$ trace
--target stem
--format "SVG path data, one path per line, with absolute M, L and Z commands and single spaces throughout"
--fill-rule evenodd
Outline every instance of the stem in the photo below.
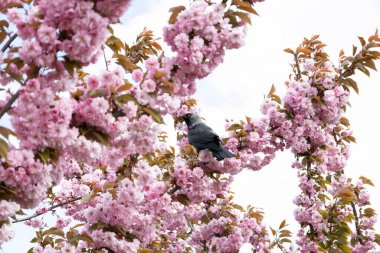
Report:
M 8 49 L 13 41 L 17 38 L 17 34 L 13 34 L 2 48 L 1 51 L 4 52 Z
M 296 74 L 297 80 L 300 80 L 302 76 L 301 77 L 301 72 L 298 59 L 298 53 L 294 54 L 294 55 L 296 66 Z
M 107 58 L 106 58 L 104 46 L 102 46 L 103 55 L 106 67 L 106 70 L 109 71 L 109 68 Z
M 148 70 L 146 70 L 143 76 L 143 78 L 139 85 L 141 87 L 145 80 L 146 80 L 146 76 L 148 75 Z M 157 59 L 158 62 L 161 63 L 163 56 L 164 58 L 164 53 L 163 51 Z
M 307 174 L 308 180 L 310 180 L 312 176 L 311 173 L 311 163 L 310 159 L 312 158 L 308 158 L 307 167 Z
M 309 157 L 307 164 L 307 174 L 308 180 L 310 180 L 312 176 L 311 173 L 311 162 Z M 310 223 L 308 223 L 310 230 L 311 236 L 311 240 L 314 241 L 316 232 L 312 224 Z M 310 193 L 307 193 L 309 197 L 310 199 Z
M 17 91 L 6 104 L 0 111 L 0 120 L 3 117 L 6 112 L 10 109 L 12 105 L 18 97 L 19 95 L 19 91 Z
M 8 111 L 19 96 L 19 89 L 10 99 L 6 104 L 0 111 L 0 120 L 4 115 L 7 111 Z M 11 77 L 15 80 L 20 83 L 21 86 L 25 86 L 26 82 L 27 84 L 28 79 L 23 82 L 19 81 L 17 78 Z
M 172 195 L 173 194 L 178 190 L 181 188 L 177 185 L 175 185 L 175 187 L 168 191 L 168 194 Z
M 193 232 L 194 231 L 194 227 L 193 226 L 189 220 L 186 214 L 185 216 L 187 223 L 191 230 L 190 232 Z
M 350 67 L 347 68 L 344 72 L 339 75 L 338 80 L 339 81 L 341 81 L 344 76 L 348 73 L 352 71 L 353 71 L 354 65 L 356 62 L 353 61 L 350 66 Z
M 364 243 L 361 237 L 360 236 L 362 235 L 361 232 L 359 225 L 359 220 L 356 208 L 354 203 L 353 202 L 349 202 L 351 203 L 352 210 L 353 208 L 353 213 L 355 218 L 355 222 L 356 232 L 358 236 L 358 240 L 362 246 Z
M 279 240 L 278 238 L 277 246 L 281 251 L 281 252 L 285 253 L 284 248 L 279 242 Z
M 82 197 L 76 197 L 76 198 L 69 200 L 65 202 L 60 203 L 60 204 L 53 205 L 46 211 L 48 212 L 53 210 L 59 207 L 61 207 L 65 205 L 70 204 L 78 200 L 82 199 Z M 47 212 L 40 212 L 33 215 L 23 219 L 13 221 L 12 223 L 17 223 L 33 219 L 46 213 Z

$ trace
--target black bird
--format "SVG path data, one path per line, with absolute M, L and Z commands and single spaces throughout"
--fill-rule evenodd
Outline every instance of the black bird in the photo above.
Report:
M 210 127 L 203 123 L 200 117 L 195 114 L 189 113 L 179 117 L 184 120 L 188 127 L 188 139 L 190 144 L 196 148 L 198 152 L 202 150 L 207 149 L 211 151 L 214 157 L 218 160 L 223 160 L 224 158 L 228 158 L 235 157 L 235 154 L 225 149 L 219 137 Z

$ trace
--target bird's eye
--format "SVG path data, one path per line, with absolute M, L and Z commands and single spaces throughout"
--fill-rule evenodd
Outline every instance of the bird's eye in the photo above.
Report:
M 192 115 L 188 113 L 187 115 L 186 113 L 186 117 L 190 117 Z

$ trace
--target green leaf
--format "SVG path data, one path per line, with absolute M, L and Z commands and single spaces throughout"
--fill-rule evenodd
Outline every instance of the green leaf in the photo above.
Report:
M 334 198 L 339 198 L 343 201 L 347 203 L 350 202 L 356 201 L 357 199 L 355 194 L 351 188 L 350 187 L 346 187 L 342 189 L 339 192 L 334 195 Z
M 346 81 L 347 85 L 348 85 L 353 88 L 356 93 L 359 94 L 359 89 L 357 85 L 356 81 L 355 81 L 351 78 L 347 78 Z
M 166 172 L 163 174 L 162 180 L 164 181 L 168 181 L 170 178 L 170 173 Z
M 362 72 L 369 77 L 370 75 L 370 71 L 369 73 L 368 69 L 366 69 L 362 63 L 357 63 L 356 62 L 355 67 L 361 71 Z
M 242 128 L 244 127 L 239 124 L 233 124 L 226 130 L 228 131 L 232 131 L 240 129 L 244 129 Z
M 276 232 L 271 226 L 270 229 L 272 233 L 273 237 L 276 233 Z
M 9 23 L 5 20 L 1 20 L 0 23 L 0 28 L 3 29 L 3 27 L 8 27 L 9 25 Z
M 0 139 L 0 156 L 6 159 L 7 159 L 8 152 L 9 150 L 8 143 L 4 140 L 1 138 Z
M 136 103 L 136 101 L 135 97 L 131 94 L 124 94 L 122 95 L 121 95 L 115 99 L 115 103 L 120 107 L 121 107 L 126 103 L 130 101 L 132 101 Z
M 286 225 L 286 220 L 283 220 L 280 225 L 279 228 L 280 229 L 284 228 Z
M 365 184 L 369 185 L 374 186 L 373 182 L 371 182 L 373 181 L 363 176 L 360 176 L 359 179 Z
M 375 237 L 375 241 L 380 247 L 380 234 L 376 234 Z
M 117 63 L 122 66 L 125 70 L 131 72 L 139 67 L 131 61 L 127 56 L 118 54 L 117 56 L 116 54 L 117 61 L 118 59 Z
M 361 46 L 363 46 L 367 43 L 366 42 L 363 37 L 358 36 L 359 41 L 360 39 Z
M 318 156 L 311 156 L 312 160 L 313 160 L 321 164 L 325 161 L 320 157 Z
M 375 210 L 371 208 L 366 208 L 364 211 L 364 216 L 368 217 L 369 218 L 375 216 L 376 214 Z
M 350 142 L 352 142 L 356 143 L 356 138 L 353 136 L 348 136 L 343 139 Z
M 236 17 L 237 16 L 242 20 L 251 25 L 252 25 L 251 19 L 249 17 L 247 13 L 241 12 L 235 12 Z
M 363 65 L 372 69 L 376 71 L 377 71 L 376 65 L 375 65 L 374 61 L 369 59 L 370 60 L 365 61 Z
M 48 164 L 50 162 L 55 164 L 57 162 L 58 158 L 58 156 L 57 151 L 51 148 L 46 148 L 42 150 L 37 152 L 37 156 L 44 164 Z
M 348 119 L 344 117 L 343 116 L 340 120 L 340 123 L 345 126 L 348 127 L 350 126 L 350 123 Z
M 88 134 L 91 135 L 94 140 L 102 144 L 107 147 L 109 147 L 111 145 L 109 139 L 108 135 L 107 134 L 96 131 L 92 131 Z
M 53 227 L 43 232 L 43 236 L 52 235 L 57 235 L 63 237 L 65 236 L 63 235 L 65 235 L 63 231 L 57 228 Z
M 284 49 L 284 51 L 290 54 L 294 55 L 295 53 L 292 49 L 288 48 Z
M 342 253 L 340 251 L 334 248 L 329 248 L 328 253 Z
M 9 188 L 2 184 L 0 184 L 0 192 L 2 193 L 6 193 L 8 195 L 15 195 L 18 193 L 14 190 Z
M 81 64 L 75 61 L 70 60 L 68 57 L 64 57 L 66 58 L 64 59 L 63 64 L 65 68 L 68 72 L 71 75 L 69 76 L 74 76 L 75 70 L 79 68 L 81 68 Z
M 90 126 L 81 126 L 80 128 L 79 126 L 80 134 L 84 136 L 88 139 L 98 142 L 103 145 L 109 147 L 110 145 L 109 136 L 106 134 L 99 131 L 94 127 Z
M 245 212 L 244 208 L 241 206 L 237 204 L 231 204 L 231 206 L 238 210 L 242 212 Z
M 154 252 L 152 250 L 147 248 L 142 248 L 144 249 L 138 249 L 137 253 L 149 253 Z
M 161 124 L 165 124 L 165 123 L 160 113 L 157 111 L 151 108 L 143 106 L 141 106 L 141 110 L 143 111 L 152 117 L 155 122 Z
M 177 200 L 182 204 L 186 206 L 188 206 L 190 203 L 190 199 L 186 196 L 188 195 L 182 194 L 178 194 L 177 196 Z
M 23 211 L 22 209 L 19 210 L 15 213 L 18 215 L 26 215 Z
M 282 243 L 292 243 L 292 241 L 291 240 L 287 238 L 284 238 L 279 241 Z
M 175 23 L 177 18 L 180 13 L 186 9 L 185 6 L 180 5 L 182 6 L 173 7 L 168 11 L 173 13 L 171 15 L 168 22 L 169 24 L 173 24 Z
M 81 202 L 82 204 L 88 201 L 94 196 L 93 193 L 90 193 L 82 197 Z
M 44 149 L 44 150 L 38 152 L 37 155 L 44 164 L 47 164 L 49 160 L 49 151 L 48 149 Z
M 280 236 L 278 237 L 291 237 L 292 233 L 288 230 L 281 230 L 280 232 Z
M 169 94 L 171 95 L 175 95 L 174 94 L 173 88 L 166 85 L 161 85 L 159 88 L 163 90 Z
M 0 134 L 6 138 L 7 140 L 9 137 L 9 135 L 17 136 L 17 134 L 11 130 L 5 127 L 1 126 L 0 127 Z
M 242 10 L 244 10 L 255 15 L 258 15 L 258 13 L 254 10 L 250 4 L 239 0 L 233 0 L 232 3 L 233 5 L 238 6 L 236 7 Z
M 106 44 L 113 52 L 117 53 L 123 49 L 125 48 L 125 46 L 123 42 L 118 38 L 115 36 L 111 36 L 107 39 Z
M 106 91 L 103 89 L 97 89 L 93 90 L 91 92 L 87 93 L 87 96 L 90 97 L 94 98 L 97 97 L 103 97 L 107 95 L 108 94 L 107 91 Z
M 78 240 L 84 241 L 90 244 L 94 243 L 94 241 L 90 236 L 83 234 L 79 235 L 78 238 L 77 236 Z
M 7 32 L 4 30 L 0 30 L 0 45 L 2 43 L 7 36 Z
M 348 245 L 347 246 L 347 242 L 346 244 L 338 244 L 339 249 L 344 253 L 351 253 L 351 251 Z

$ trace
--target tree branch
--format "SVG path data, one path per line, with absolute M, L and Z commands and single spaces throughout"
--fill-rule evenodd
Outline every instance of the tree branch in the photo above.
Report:
M 176 186 L 167 192 L 167 193 L 171 195 L 175 193 L 176 191 L 180 189 L 181 188 L 177 185 L 174 185 Z
M 106 67 L 106 70 L 109 71 L 108 61 L 106 57 L 105 50 L 104 46 L 102 46 L 103 55 Z
M 187 223 L 191 230 L 190 232 L 194 232 L 194 228 L 190 221 L 189 220 L 186 214 L 185 215 L 185 216 Z
M 361 237 L 360 236 L 362 235 L 361 232 L 359 225 L 359 219 L 355 205 L 353 202 L 349 202 L 351 203 L 352 210 L 353 208 L 353 213 L 355 218 L 355 222 L 356 232 L 358 236 L 358 240 L 362 246 L 363 244 L 364 246 L 364 243 Z
M 82 197 L 76 197 L 76 198 L 69 200 L 65 202 L 63 202 L 59 204 L 53 205 L 45 212 L 39 212 L 33 215 L 23 219 L 13 221 L 12 223 L 17 223 L 27 221 L 42 215 L 59 207 L 61 207 L 65 205 L 70 204 L 78 200 L 82 199 Z
M 2 48 L 1 51 L 4 52 L 8 49 L 13 41 L 17 38 L 17 34 L 13 34 Z
M 18 97 L 19 95 L 19 91 L 17 91 L 10 99 L 0 111 L 0 120 L 3 117 L 6 112 L 10 109 L 12 105 Z
M 298 53 L 295 53 L 294 55 L 296 66 L 296 74 L 297 80 L 301 80 L 301 71 L 298 59 Z
M 17 91 L 10 99 L 6 104 L 0 111 L 0 120 L 4 114 L 8 111 L 19 96 L 19 91 Z M 11 74 L 11 76 L 15 81 L 19 82 L 21 86 L 25 86 L 26 82 L 27 84 L 28 79 L 27 79 L 23 82 L 22 82 L 13 76 Z

